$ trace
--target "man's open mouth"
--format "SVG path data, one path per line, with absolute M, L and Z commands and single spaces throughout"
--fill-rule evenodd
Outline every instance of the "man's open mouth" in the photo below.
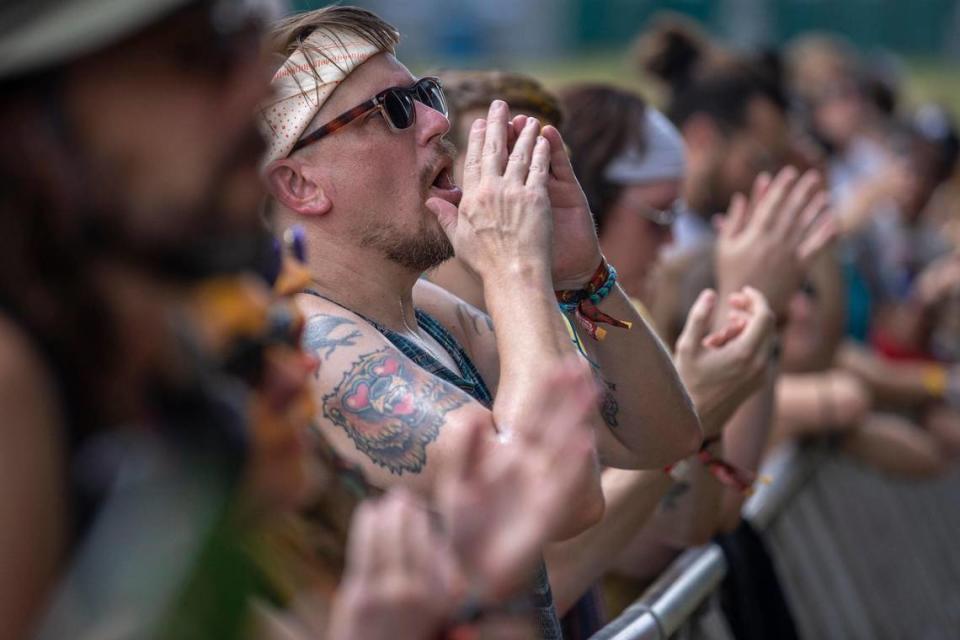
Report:
M 449 163 L 443 163 L 430 186 L 430 197 L 438 197 L 454 204 L 458 205 L 462 196 L 462 191 L 453 181 L 451 173 L 451 168 Z

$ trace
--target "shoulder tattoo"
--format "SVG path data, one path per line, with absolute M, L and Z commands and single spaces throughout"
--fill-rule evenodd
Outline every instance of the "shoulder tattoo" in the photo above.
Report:
M 348 319 L 328 314 L 318 314 L 309 318 L 306 323 L 302 341 L 305 348 L 320 356 L 323 350 L 322 358 L 327 359 L 340 346 L 355 346 L 357 338 L 361 338 L 361 333 L 357 330 L 348 328 L 356 326 L 354 322 Z M 339 336 L 334 338 L 335 333 Z
M 397 475 L 420 472 L 426 464 L 426 448 L 438 435 L 447 413 L 467 403 L 467 396 L 442 380 L 402 360 L 401 356 L 389 348 L 384 348 L 362 355 L 349 369 L 335 389 L 323 398 L 323 416 L 346 432 L 357 448 L 378 465 Z

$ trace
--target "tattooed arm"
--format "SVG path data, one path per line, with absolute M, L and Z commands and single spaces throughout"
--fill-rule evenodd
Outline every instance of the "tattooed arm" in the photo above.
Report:
M 371 484 L 383 488 L 401 484 L 423 495 L 432 495 L 438 473 L 465 448 L 471 424 L 485 425 L 487 452 L 494 456 L 505 447 L 522 447 L 522 437 L 504 441 L 498 438 L 494 414 L 462 391 L 420 367 L 396 349 L 374 328 L 362 319 L 325 301 L 306 296 L 300 301 L 308 318 L 304 335 L 305 347 L 323 360 L 314 384 L 315 396 L 320 415 L 319 428 L 345 459 L 361 467 Z M 586 475 L 575 492 L 582 502 L 573 507 L 555 535 L 573 535 L 600 518 L 603 504 L 596 475 Z M 545 396 L 541 388 L 534 401 Z
M 581 332 L 580 337 L 591 361 L 595 363 L 606 387 L 603 415 L 609 436 L 598 443 L 605 463 L 611 466 L 633 467 L 632 460 L 641 459 L 643 468 L 659 468 L 692 454 L 700 445 L 701 431 L 697 414 L 667 350 L 619 287 L 615 286 L 613 291 L 598 307 L 612 317 L 632 322 L 632 330 L 610 328 L 604 340 L 596 341 Z

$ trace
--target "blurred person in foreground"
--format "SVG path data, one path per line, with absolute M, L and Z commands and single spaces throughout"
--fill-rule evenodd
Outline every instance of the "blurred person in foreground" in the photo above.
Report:
M 484 423 L 489 456 L 517 444 L 536 417 L 539 378 L 576 352 L 556 308 L 555 288 L 562 291 L 592 357 L 608 383 L 603 414 L 598 410 L 593 420 L 597 454 L 605 465 L 654 469 L 695 452 L 701 440 L 699 423 L 667 354 L 614 282 L 614 272 L 601 258 L 590 212 L 574 176 L 558 131 L 530 119 L 514 127 L 506 104 L 496 100 L 472 128 L 466 154 L 463 193 L 451 180 L 452 152 L 444 137 L 449 129 L 441 88 L 430 78 L 415 80 L 393 55 L 397 32 L 371 13 L 335 8 L 297 15 L 274 29 L 274 46 L 288 58 L 273 80 L 277 96 L 263 108 L 264 127 L 272 139 L 264 168 L 278 225 L 305 224 L 311 250 L 325 259 L 311 274 L 314 283 L 299 300 L 308 317 L 308 344 L 324 359 L 314 388 L 324 416 L 319 426 L 344 457 L 360 466 L 375 486 L 403 485 L 426 497 L 437 493 L 442 469 L 456 461 L 474 420 Z M 457 313 L 457 298 L 418 278 L 455 252 L 483 281 L 492 322 L 477 311 L 476 322 L 464 323 Z M 563 539 L 596 522 L 604 510 L 596 468 L 583 475 L 580 494 L 551 533 Z M 560 629 L 543 573 L 531 594 L 542 637 L 558 637 Z
M 0 601 L 4 637 L 21 638 L 33 632 L 58 580 L 74 567 L 90 581 L 79 588 L 101 607 L 122 607 L 121 601 L 95 600 L 89 590 L 110 585 L 97 561 L 76 567 L 73 560 L 104 542 L 102 510 L 164 473 L 191 484 L 203 473 L 216 499 L 207 511 L 186 491 L 177 511 L 154 511 L 191 540 L 144 531 L 140 519 L 114 521 L 111 552 L 131 552 L 129 532 L 145 533 L 148 543 L 177 542 L 166 563 L 169 575 L 184 579 L 191 557 L 222 513 L 222 503 L 245 469 L 256 510 L 273 503 L 295 504 L 303 481 L 301 447 L 303 386 L 309 373 L 309 359 L 296 346 L 296 327 L 270 353 L 254 380 L 229 371 L 224 363 L 234 336 L 250 337 L 251 353 L 265 354 L 258 341 L 272 295 L 264 276 L 272 243 L 257 210 L 262 193 L 256 165 L 262 148 L 253 113 L 267 91 L 268 65 L 260 53 L 260 37 L 269 13 L 262 4 L 167 0 L 151 2 L 6 3 L 0 12 L 4 29 L 0 39 L 0 126 L 5 142 L 0 159 L 0 233 L 3 266 L 0 278 L 0 428 L 2 432 L 0 517 L 2 521 Z M 74 633 L 121 620 L 68 605 L 52 615 Z M 267 466 L 246 466 L 249 439 L 259 442 Z M 254 408 L 274 428 L 266 444 L 246 408 Z M 153 505 L 170 506 L 166 491 L 177 485 L 160 485 Z M 153 612 L 171 604 L 165 591 L 146 606 Z M 140 574 L 141 594 L 165 583 Z M 148 625 L 154 620 L 145 613 L 123 622 Z
M 679 134 L 662 116 L 633 94 L 601 85 L 569 89 L 559 99 L 528 76 L 500 71 L 447 71 L 441 75 L 450 104 L 452 137 L 460 146 L 466 143 L 470 123 L 480 108 L 495 99 L 505 99 L 514 111 L 562 128 L 570 146 L 573 164 L 597 222 L 601 250 L 611 261 L 622 265 L 619 282 L 638 306 L 648 270 L 669 234 L 670 214 L 657 208 L 671 209 L 683 177 L 684 149 Z M 607 508 L 602 521 L 578 537 L 548 547 L 546 553 L 551 585 L 564 618 L 565 637 L 589 636 L 599 625 L 599 609 L 587 589 L 617 562 L 617 551 L 626 547 L 656 511 L 656 521 L 650 525 L 669 539 L 672 550 L 707 541 L 713 533 L 717 516 L 718 482 L 696 462 L 679 484 L 694 489 L 680 499 L 671 499 L 667 509 L 656 509 L 661 497 L 672 490 L 673 479 L 663 471 L 604 470 L 602 481 Z M 712 438 L 738 402 L 759 385 L 773 320 L 763 301 L 748 294 L 737 295 L 737 318 L 708 336 L 714 297 L 708 292 L 698 304 L 675 358 L 681 377 L 691 393 L 707 438 Z M 454 257 L 427 275 L 430 279 L 466 299 L 483 305 L 483 284 Z M 463 153 L 454 164 L 455 181 L 463 178 Z M 654 552 L 661 568 L 674 555 Z M 715 442 L 708 453 L 719 454 Z

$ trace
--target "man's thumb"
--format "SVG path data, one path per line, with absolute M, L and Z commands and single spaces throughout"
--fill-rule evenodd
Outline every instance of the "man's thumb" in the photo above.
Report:
M 458 215 L 458 210 L 456 206 L 447 201 L 437 197 L 431 197 L 426 202 L 426 206 L 436 217 L 441 227 L 447 236 L 452 240 L 456 227 Z

